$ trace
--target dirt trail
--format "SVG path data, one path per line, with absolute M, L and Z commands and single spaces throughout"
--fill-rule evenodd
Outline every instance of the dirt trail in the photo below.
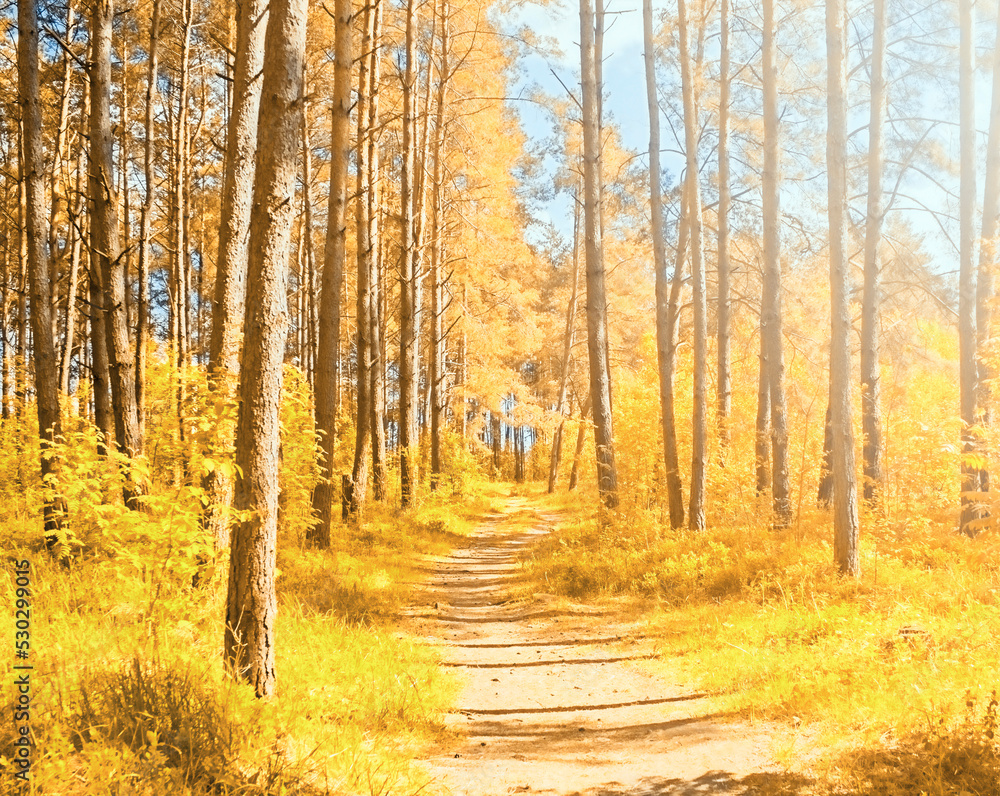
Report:
M 706 698 L 653 677 L 641 664 L 653 655 L 652 642 L 644 635 L 642 621 L 539 595 L 528 603 L 504 604 L 500 600 L 518 572 L 520 559 L 551 527 L 551 520 L 535 512 L 530 527 L 513 530 L 503 522 L 515 512 L 533 511 L 526 498 L 510 498 L 504 514 L 491 516 L 478 528 L 469 545 L 435 561 L 424 609 L 415 611 L 418 632 L 442 645 L 443 665 L 460 669 L 466 679 L 454 713 L 447 719 L 457 738 L 426 763 L 436 781 L 456 796 L 489 796 L 519 792 L 553 794 L 648 794 L 761 793 L 775 768 L 767 728 L 719 721 L 706 713 Z

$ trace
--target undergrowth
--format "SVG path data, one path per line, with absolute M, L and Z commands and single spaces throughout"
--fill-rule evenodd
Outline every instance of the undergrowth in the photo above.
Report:
M 948 518 L 888 524 L 867 517 L 862 538 L 863 576 L 859 581 L 840 577 L 832 562 L 830 519 L 817 510 L 791 529 L 775 532 L 762 524 L 712 528 L 701 533 L 665 528 L 654 514 L 634 510 L 599 517 L 565 496 L 547 501 L 566 512 L 555 533 L 538 547 L 527 565 L 528 583 L 521 590 L 550 591 L 580 600 L 629 595 L 639 600 L 635 610 L 647 612 L 650 631 L 657 641 L 660 665 L 673 679 L 710 694 L 719 713 L 776 721 L 792 728 L 809 727 L 810 746 L 838 750 L 836 759 L 827 759 L 824 780 L 812 786 L 818 792 L 862 794 L 1000 794 L 1000 753 L 996 733 L 1000 635 L 996 632 L 1000 599 L 1000 538 L 992 533 L 973 539 L 955 533 Z

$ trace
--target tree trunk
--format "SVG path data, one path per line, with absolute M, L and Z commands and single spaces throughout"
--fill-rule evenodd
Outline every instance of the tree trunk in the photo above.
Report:
M 587 271 L 587 300 L 588 342 L 592 403 L 595 426 L 595 446 L 598 474 L 598 486 L 601 499 L 608 508 L 616 508 L 619 502 L 615 461 L 607 330 L 607 310 L 600 217 L 601 165 L 599 130 L 599 100 L 601 88 L 597 83 L 594 41 L 595 35 L 591 0 L 580 0 L 581 40 L 581 66 L 583 97 L 585 256 Z
M 976 314 L 978 361 L 978 404 L 980 415 L 980 424 L 989 429 L 992 425 L 993 416 L 991 383 L 995 375 L 989 356 L 993 346 L 992 333 L 992 305 L 995 289 L 995 271 L 997 267 L 998 237 L 1000 233 L 1000 15 L 998 15 L 994 60 L 990 120 L 987 148 L 986 173 L 984 190 L 981 243 L 977 281 L 977 305 Z M 979 489 L 987 493 L 990 489 L 989 470 L 981 469 L 979 473 Z
M 762 301 L 761 330 L 770 395 L 771 454 L 772 470 L 771 485 L 775 527 L 786 527 L 791 520 L 791 508 L 788 457 L 787 407 L 785 393 L 781 301 L 781 247 L 779 130 L 774 5 L 775 0 L 763 0 L 763 48 L 764 145 L 763 192 L 764 277 Z
M 113 134 L 110 114 L 112 25 L 114 14 L 114 0 L 95 0 L 91 7 L 92 39 L 89 191 L 93 234 L 93 257 L 98 262 L 105 301 L 105 329 L 117 447 L 129 460 L 143 456 L 143 439 L 139 429 L 135 390 L 135 362 L 125 305 L 125 269 L 120 246 L 113 160 Z M 124 473 L 123 493 L 127 506 L 139 508 L 137 498 L 145 494 L 146 485 L 137 480 L 134 470 L 129 466 Z
M 575 334 L 575 322 L 578 296 L 579 278 L 579 239 L 580 211 L 579 192 L 574 190 L 574 220 L 571 294 L 567 310 L 562 362 L 562 369 L 557 408 L 560 421 L 553 439 L 550 462 L 548 486 L 547 490 L 549 494 L 554 493 L 558 477 L 565 420 L 565 408 L 570 371 L 572 362 L 571 358 Z
M 371 338 L 372 286 L 378 279 L 372 272 L 372 251 L 369 197 L 371 188 L 368 182 L 371 176 L 368 161 L 370 153 L 366 140 L 366 129 L 370 122 L 368 107 L 370 100 L 370 60 L 368 56 L 371 46 L 372 10 L 370 6 L 365 8 L 365 24 L 359 68 L 357 111 L 357 161 L 355 202 L 357 281 L 357 295 L 356 299 L 357 412 L 355 452 L 352 475 L 353 487 L 349 508 L 351 514 L 358 514 L 366 500 L 369 453 L 372 449 L 372 372 L 376 358 Z
M 48 452 L 61 433 L 57 360 L 52 332 L 52 315 L 47 223 L 45 214 L 44 159 L 39 83 L 37 6 L 35 0 L 22 0 L 18 4 L 18 44 L 17 49 L 19 92 L 23 130 L 23 175 L 26 197 L 25 227 L 30 280 L 35 392 L 39 425 L 41 474 L 46 487 L 43 508 L 44 531 L 47 545 L 52 548 L 64 541 L 63 534 L 67 510 L 66 502 L 58 493 L 59 459 Z
M 313 494 L 312 509 L 318 522 L 309 532 L 309 540 L 321 547 L 328 547 L 334 518 L 333 501 L 334 484 L 333 461 L 336 444 L 337 418 L 340 408 L 339 391 L 340 371 L 339 352 L 341 328 L 340 305 L 346 256 L 346 191 L 350 153 L 351 76 L 352 59 L 351 0 L 335 0 L 335 59 L 331 137 L 331 165 L 328 212 L 328 225 L 324 258 L 315 383 L 316 430 L 321 434 L 321 474 Z
M 977 353 L 976 316 L 976 275 L 973 261 L 975 240 L 974 224 L 976 183 L 975 100 L 975 38 L 973 0 L 959 0 L 960 48 L 960 218 L 959 333 L 960 363 L 960 415 L 962 423 L 963 452 L 966 456 L 976 453 L 978 447 L 974 427 L 977 421 L 976 393 L 977 389 L 976 358 Z M 962 471 L 962 508 L 960 526 L 969 536 L 977 533 L 968 523 L 979 518 L 979 505 L 973 493 L 979 490 L 979 468 L 963 457 Z
M 382 17 L 381 0 L 376 1 L 366 9 L 366 31 L 370 30 L 368 47 L 363 52 L 369 60 L 368 114 L 366 144 L 368 153 L 367 162 L 368 173 L 366 202 L 369 227 L 369 267 L 371 276 L 370 325 L 369 337 L 371 348 L 370 372 L 371 382 L 371 412 L 373 496 L 376 501 L 384 501 L 387 487 L 385 413 L 385 353 L 382 332 L 382 296 L 379 222 L 380 206 L 379 153 L 376 132 L 379 126 L 378 101 L 380 78 L 380 52 Z
M 72 358 L 76 333 L 77 306 L 76 306 L 83 252 L 83 242 L 85 219 L 85 195 L 84 184 L 86 176 L 86 147 L 82 145 L 78 147 L 76 177 L 76 198 L 71 205 L 67 200 L 67 211 L 70 216 L 69 227 L 70 271 L 69 286 L 67 290 L 67 306 L 60 371 L 60 390 L 62 394 L 69 395 Z M 80 133 L 85 136 L 89 110 L 89 84 L 85 80 L 83 108 L 80 123 Z
M 698 143 L 698 126 L 696 116 L 695 97 L 689 45 L 689 34 L 685 0 L 678 0 L 679 17 L 678 21 L 683 92 L 687 183 L 691 237 L 691 268 L 693 288 L 694 322 L 694 352 L 691 487 L 688 520 L 690 529 L 699 531 L 705 528 L 704 504 L 706 480 L 707 436 L 707 354 L 707 305 L 705 272 L 703 259 L 701 205 L 697 151 Z
M 155 101 L 159 93 L 157 86 L 159 66 L 159 36 L 161 0 L 153 0 L 148 53 L 145 120 L 144 164 L 145 195 L 140 212 L 140 231 L 138 269 L 138 295 L 136 319 L 136 397 L 138 418 L 141 432 L 145 431 L 146 407 L 145 396 L 148 346 L 150 329 L 149 308 L 150 299 L 149 288 L 155 173 L 155 152 L 154 139 L 156 126 Z
M 770 383 L 767 362 L 765 341 L 762 333 L 761 338 L 760 367 L 759 372 L 756 421 L 755 426 L 755 458 L 756 492 L 759 498 L 770 493 L 771 483 L 771 469 L 770 465 L 771 451 L 770 416 Z
M 674 386 L 676 341 L 679 293 L 687 234 L 687 215 L 683 191 L 681 218 L 678 225 L 679 234 L 674 279 L 668 282 L 667 273 L 666 236 L 663 213 L 661 184 L 659 106 L 656 84 L 651 0 L 643 0 L 645 71 L 650 129 L 649 154 L 650 203 L 655 274 L 657 355 L 660 395 L 661 425 L 663 437 L 668 503 L 671 527 L 680 528 L 684 521 L 684 508 L 677 449 L 673 393 Z
M 581 408 L 580 422 L 568 486 L 568 491 L 572 491 L 576 488 L 578 483 L 579 469 L 584 447 L 588 424 L 586 419 L 591 407 L 591 395 L 588 393 Z
M 416 28 L 416 0 L 406 0 L 405 67 L 403 74 L 402 93 L 403 98 L 402 135 L 403 158 L 400 194 L 402 222 L 401 236 L 400 301 L 399 411 L 399 432 L 401 503 L 405 508 L 413 502 L 417 479 L 416 447 L 417 437 L 418 372 L 414 355 L 418 335 L 416 297 L 419 274 L 414 271 L 416 242 L 414 238 L 414 192 L 416 183 L 415 160 L 415 126 L 416 56 L 415 44 Z
M 253 186 L 264 45 L 268 8 L 267 0 L 236 0 L 236 47 L 232 110 L 228 121 L 224 187 L 220 214 L 219 245 L 208 369 L 208 385 L 215 401 L 225 404 L 233 401 L 240 368 L 240 355 L 247 285 L 248 234 L 253 197 Z M 230 523 L 228 511 L 233 495 L 232 476 L 216 468 L 207 474 L 203 483 L 209 502 L 203 521 L 211 531 L 218 551 L 228 549 L 230 540 Z M 233 444 L 233 423 L 218 423 L 214 442 L 226 455 Z
M 720 0 L 720 62 L 718 166 L 719 195 L 718 202 L 718 252 L 717 257 L 718 279 L 717 334 L 717 419 L 720 447 L 720 461 L 725 462 L 730 439 L 729 420 L 732 400 L 731 371 L 731 290 L 730 284 L 731 270 L 729 235 L 729 216 L 731 203 L 729 153 L 730 75 L 729 24 L 730 0 Z
M 850 382 L 851 368 L 850 348 L 851 318 L 850 308 L 849 255 L 847 248 L 847 144 L 846 41 L 845 33 L 846 11 L 844 0 L 826 0 L 828 118 L 827 141 L 828 209 L 830 233 L 831 313 L 832 318 L 830 381 L 831 426 L 833 433 L 834 517 L 834 553 L 840 572 L 855 577 L 860 574 L 858 513 Z
M 887 0 L 874 0 L 874 21 L 871 66 L 871 88 L 869 126 L 868 189 L 865 240 L 864 286 L 862 302 L 861 363 L 864 500 L 870 508 L 877 509 L 881 504 L 884 475 L 882 459 L 882 432 L 880 402 L 879 338 L 880 288 L 882 220 L 883 135 L 886 92 L 884 73 Z
M 436 102 L 436 116 L 433 143 L 430 274 L 432 297 L 431 305 L 429 382 L 430 424 L 430 489 L 436 490 L 442 469 L 441 446 L 444 382 L 445 378 L 443 317 L 444 313 L 444 242 L 443 171 L 445 124 L 444 115 L 449 77 L 449 19 L 450 9 L 448 0 L 440 0 L 440 60 Z
M 302 79 L 306 40 L 307 0 L 272 0 L 266 31 L 258 137 L 259 143 L 249 237 L 245 339 L 239 387 L 241 400 L 236 437 L 236 461 L 242 475 L 237 479 L 234 500 L 236 511 L 249 511 L 248 518 L 234 526 L 231 550 L 224 650 L 226 668 L 234 677 L 252 684 L 258 697 L 269 696 L 275 691 L 274 628 L 277 608 L 275 592 L 279 443 L 279 414 L 284 349 L 288 326 L 286 290 L 290 236 L 302 114 Z M 348 0 L 338 0 L 341 20 L 349 21 Z

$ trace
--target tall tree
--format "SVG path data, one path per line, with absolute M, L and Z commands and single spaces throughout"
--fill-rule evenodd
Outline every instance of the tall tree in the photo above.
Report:
M 761 310 L 762 366 L 767 374 L 770 411 L 771 465 L 771 487 L 775 525 L 785 527 L 791 520 L 791 506 L 788 461 L 788 440 L 783 347 L 781 299 L 781 243 L 780 182 L 780 127 L 778 111 L 778 82 L 776 56 L 775 0 L 763 0 L 763 42 L 762 46 L 763 76 L 764 159 L 762 178 L 763 206 L 764 270 Z
M 977 381 L 976 366 L 977 345 L 976 332 L 976 275 L 973 258 L 975 241 L 974 218 L 976 207 L 975 49 L 974 0 L 959 0 L 960 45 L 959 50 L 960 130 L 960 256 L 959 301 L 960 412 L 964 454 L 975 454 L 977 443 L 974 427 L 977 421 L 976 404 Z M 969 523 L 978 518 L 978 504 L 973 493 L 978 490 L 979 468 L 972 462 L 963 457 L 962 470 L 962 507 L 960 527 L 970 533 Z
M 313 493 L 312 507 L 317 523 L 310 531 L 309 538 L 320 547 L 329 547 L 334 512 L 333 507 L 334 484 L 333 461 L 336 442 L 340 374 L 339 350 L 341 329 L 340 307 L 346 251 L 346 192 L 350 154 L 351 75 L 352 57 L 351 0 L 336 0 L 334 8 L 335 22 L 335 53 L 331 142 L 331 159 L 327 233 L 324 259 L 315 382 L 315 403 L 316 427 L 321 436 L 321 475 Z
M 856 577 L 860 573 L 855 463 L 850 380 L 850 348 L 851 318 L 849 302 L 849 267 L 847 245 L 847 173 L 846 161 L 847 123 L 845 0 L 826 0 L 828 125 L 827 136 L 828 209 L 830 233 L 831 313 L 832 320 L 830 366 L 831 426 L 833 431 L 834 541 L 835 559 L 841 572 Z
M 1000 231 L 1000 16 L 998 14 L 994 53 L 992 93 L 982 216 L 982 230 L 977 278 L 977 303 L 976 315 L 978 362 L 978 402 L 981 424 L 988 428 L 993 425 L 992 391 L 991 384 L 995 374 L 990 362 L 994 344 L 992 328 L 993 324 L 992 315 L 998 257 L 998 235 Z M 981 469 L 979 475 L 979 488 L 986 493 L 990 490 L 989 470 Z
M 608 354 L 607 307 L 601 226 L 601 143 L 599 135 L 599 107 L 601 87 L 598 83 L 595 50 L 594 11 L 590 0 L 580 0 L 581 49 L 581 73 L 583 101 L 585 258 L 587 273 L 587 302 L 588 344 L 592 406 L 595 428 L 595 442 L 599 495 L 608 508 L 616 508 L 619 502 L 611 404 L 610 364 Z
M 33 342 L 34 376 L 41 448 L 41 470 L 43 481 L 58 478 L 58 459 L 49 450 L 61 433 L 59 397 L 58 367 L 52 330 L 47 218 L 45 214 L 44 155 L 42 141 L 42 115 L 39 82 L 38 41 L 38 20 L 36 0 L 20 0 L 18 4 L 18 63 L 19 91 L 23 136 L 23 163 L 22 176 L 25 186 L 25 226 L 31 299 L 31 318 Z M 47 543 L 51 547 L 60 543 L 66 516 L 66 503 L 58 494 L 57 479 L 46 494 L 43 507 L 44 529 Z
M 139 428 L 135 389 L 135 360 L 130 338 L 125 302 L 125 265 L 119 241 L 118 202 L 115 187 L 113 152 L 114 137 L 110 111 L 112 81 L 111 60 L 114 0 L 94 0 L 91 6 L 91 55 L 90 72 L 91 90 L 89 195 L 90 199 L 93 249 L 92 259 L 97 261 L 104 301 L 105 329 L 117 447 L 129 460 L 143 455 L 143 439 Z M 123 492 L 127 504 L 137 506 L 136 499 L 147 491 L 133 467 L 125 472 Z
M 288 324 L 286 287 L 295 183 L 302 116 L 302 81 L 308 7 L 306 0 L 272 0 L 266 30 L 253 202 L 249 232 L 248 279 L 249 291 L 244 324 L 246 333 L 239 387 L 241 400 L 236 433 L 236 462 L 240 469 L 233 502 L 237 511 L 248 513 L 234 528 L 231 548 L 223 658 L 230 674 L 253 685 L 257 697 L 269 696 L 275 691 L 275 562 L 277 535 L 279 420 L 283 359 Z M 345 17 L 349 22 L 349 0 L 338 0 L 338 6 L 348 5 Z
M 659 106 L 655 70 L 655 55 L 653 41 L 652 0 L 644 0 L 643 7 L 645 73 L 650 130 L 649 141 L 649 169 L 651 222 L 655 275 L 657 353 L 660 393 L 660 404 L 669 512 L 671 527 L 680 528 L 684 521 L 684 508 L 677 449 L 674 404 L 674 387 L 676 336 L 680 283 L 677 277 L 682 270 L 687 233 L 686 192 L 682 192 L 682 210 L 679 224 L 678 255 L 675 279 L 668 281 L 665 231 L 661 185 Z
M 862 304 L 861 356 L 862 414 L 864 478 L 863 493 L 866 504 L 873 508 L 879 507 L 884 477 L 882 459 L 882 431 L 880 401 L 879 337 L 880 277 L 881 266 L 880 253 L 883 215 L 882 198 L 883 155 L 883 135 L 886 94 L 884 70 L 886 43 L 886 14 L 887 0 L 874 0 L 874 19 L 871 58 L 868 171 L 868 188 L 864 251 L 864 283 Z
M 692 73 L 688 18 L 685 0 L 678 0 L 678 26 L 683 94 L 686 160 L 686 183 L 691 239 L 691 265 L 694 313 L 694 363 L 691 489 L 688 516 L 689 527 L 693 530 L 703 530 L 705 526 L 704 504 L 706 479 L 707 437 L 707 379 L 708 361 L 706 281 L 703 254 L 700 185 L 697 153 L 698 143 L 698 126 L 695 99 L 694 77 Z
M 228 122 L 224 188 L 220 212 L 219 245 L 208 369 L 209 387 L 216 401 L 227 402 L 233 399 L 238 378 L 246 292 L 246 274 L 248 254 L 248 235 L 253 197 L 253 187 L 264 46 L 268 9 L 267 0 L 236 0 L 236 53 L 233 83 L 233 105 Z M 219 550 L 229 546 L 230 529 L 227 510 L 232 500 L 233 485 L 231 476 L 218 467 L 207 473 L 205 487 L 210 498 L 205 518 Z M 227 449 L 231 444 L 233 430 L 231 424 L 219 423 L 215 445 Z
M 730 0 L 720 0 L 719 122 L 718 145 L 718 200 L 717 267 L 718 271 L 717 290 L 717 419 L 721 448 L 720 455 L 724 461 L 730 438 L 729 419 L 732 401 L 731 356 L 731 271 L 729 219 L 731 201 L 730 180 L 729 146 L 730 86 L 730 61 L 729 30 Z

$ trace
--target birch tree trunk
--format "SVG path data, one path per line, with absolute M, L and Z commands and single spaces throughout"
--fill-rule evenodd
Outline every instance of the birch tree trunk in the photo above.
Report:
M 236 462 L 242 472 L 236 483 L 234 506 L 250 514 L 233 528 L 224 642 L 224 662 L 231 675 L 252 685 L 258 698 L 273 695 L 276 686 L 274 629 L 277 607 L 275 592 L 279 445 L 279 408 L 282 386 L 282 367 L 288 325 L 287 302 L 287 278 L 290 237 L 302 115 L 302 79 L 306 40 L 307 0 L 272 0 L 266 31 L 258 134 L 259 145 L 250 225 L 247 282 L 249 290 L 244 323 L 246 332 L 239 386 L 241 400 L 236 437 Z
M 832 322 L 830 380 L 831 426 L 833 433 L 834 518 L 834 550 L 835 560 L 841 573 L 855 577 L 860 574 L 858 512 L 850 381 L 851 366 L 850 349 L 851 318 L 849 300 L 849 268 L 847 244 L 847 141 L 846 40 L 845 36 L 846 10 L 844 0 L 826 0 L 828 125 L 827 136 L 828 208 L 830 234 L 831 314 Z
M 599 100 L 601 88 L 597 83 L 596 72 L 594 17 L 591 0 L 580 0 L 581 42 L 581 65 L 583 104 L 585 254 L 587 273 L 587 312 L 592 406 L 595 425 L 595 444 L 600 498 L 607 508 L 616 508 L 619 501 L 615 460 L 607 331 L 607 309 L 601 231 L 601 162 L 599 130 Z
M 44 483 L 48 478 L 57 479 L 44 491 L 43 526 L 47 545 L 52 548 L 64 541 L 63 530 L 66 523 L 67 505 L 58 490 L 59 460 L 47 450 L 56 442 L 61 432 L 57 359 L 52 331 L 52 314 L 47 222 L 45 213 L 44 156 L 42 136 L 42 117 L 39 84 L 38 33 L 36 0 L 21 0 L 18 4 L 18 34 L 17 55 L 19 99 L 23 129 L 23 177 L 26 195 L 25 226 L 30 283 L 35 391 L 39 426 L 41 475 Z
M 691 237 L 691 267 L 693 288 L 694 322 L 694 351 L 691 489 L 688 516 L 689 528 L 699 531 L 705 528 L 704 502 L 706 479 L 707 437 L 707 305 L 705 272 L 703 259 L 701 205 L 697 151 L 698 143 L 698 130 L 689 44 L 688 20 L 685 0 L 678 0 L 678 25 L 683 93 L 687 183 Z
M 351 74 L 352 60 L 351 0 L 335 0 L 335 57 L 331 135 L 331 163 L 328 214 L 328 225 L 324 258 L 315 383 L 316 430 L 321 434 L 321 474 L 313 494 L 312 509 L 318 522 L 309 532 L 309 540 L 321 547 L 328 547 L 334 515 L 334 488 L 333 458 L 336 445 L 337 417 L 340 410 L 339 390 L 340 372 L 339 351 L 341 328 L 340 305 L 346 256 L 346 191 L 350 153 Z

